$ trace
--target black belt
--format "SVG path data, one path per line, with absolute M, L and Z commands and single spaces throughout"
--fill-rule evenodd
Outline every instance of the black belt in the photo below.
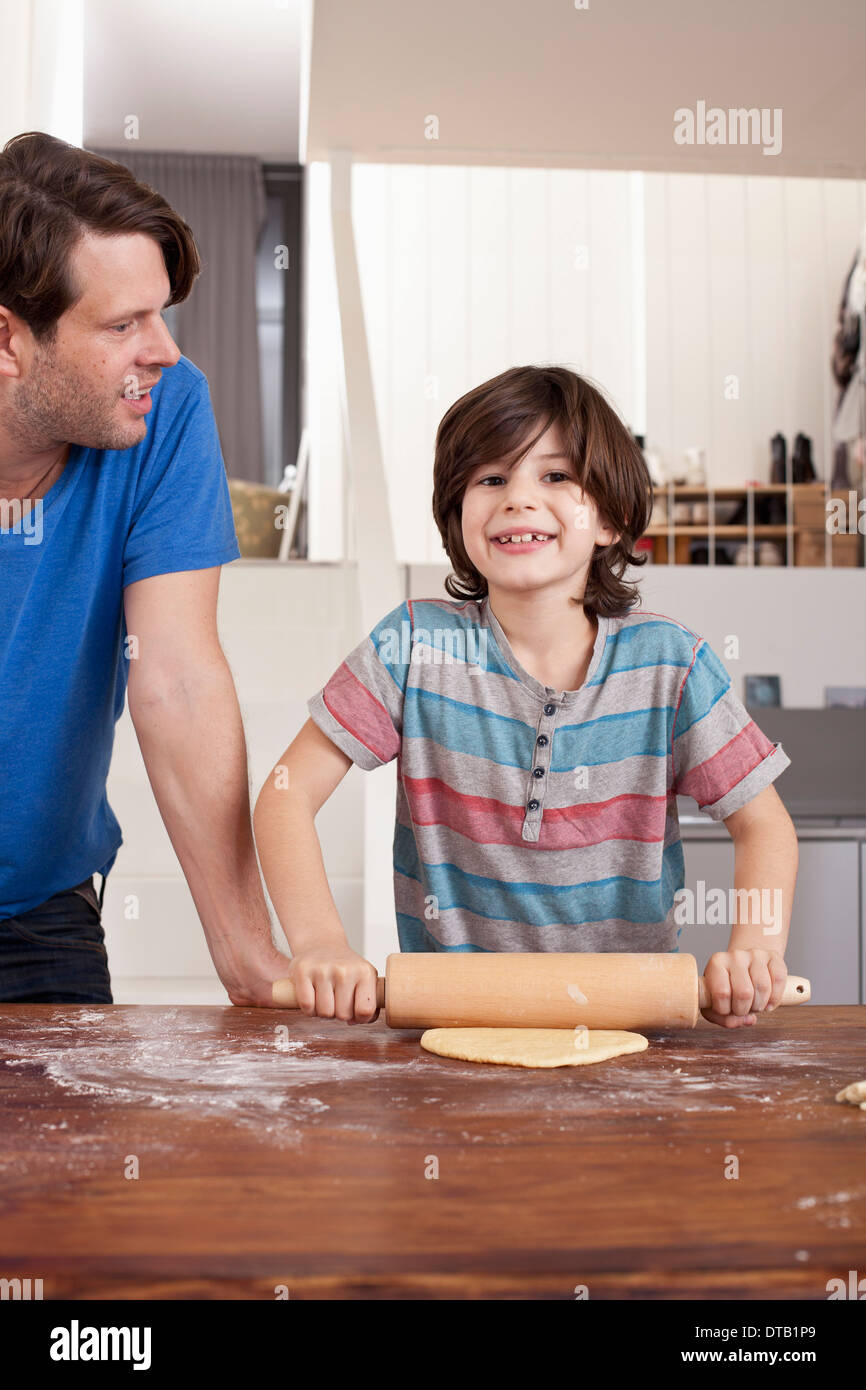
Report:
M 71 891 L 81 896 L 101 915 L 106 881 L 106 876 L 101 874 L 102 882 L 98 898 L 94 886 L 93 875 L 75 887 Z

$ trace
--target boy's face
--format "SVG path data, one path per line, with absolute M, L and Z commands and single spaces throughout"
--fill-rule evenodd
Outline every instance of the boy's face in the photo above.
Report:
M 594 502 L 581 491 L 574 468 L 567 457 L 558 427 L 553 425 L 509 472 L 492 463 L 478 467 L 468 478 L 462 504 L 462 532 L 465 549 L 474 566 L 485 577 L 492 598 L 496 592 L 550 591 L 560 588 L 572 594 L 576 582 L 584 585 L 595 545 L 605 546 L 617 539 L 615 531 L 600 522 Z M 499 541 L 497 537 L 525 534 L 544 535 L 546 540 Z

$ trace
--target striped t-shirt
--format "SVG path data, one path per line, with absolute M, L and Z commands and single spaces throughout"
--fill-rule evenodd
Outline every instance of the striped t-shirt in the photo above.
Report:
M 704 640 L 671 618 L 638 609 L 619 619 L 600 617 L 587 678 L 579 690 L 557 691 L 540 683 L 519 663 L 486 597 L 483 601 L 408 600 L 388 614 L 354 650 L 307 705 L 312 719 L 359 767 L 370 770 L 397 758 L 396 824 L 393 846 L 395 903 L 401 951 L 677 951 L 674 894 L 684 886 L 684 863 L 677 811 L 676 794 L 691 796 L 713 820 L 722 820 L 746 804 L 791 764 L 782 747 L 769 741 L 737 698 L 723 664 Z

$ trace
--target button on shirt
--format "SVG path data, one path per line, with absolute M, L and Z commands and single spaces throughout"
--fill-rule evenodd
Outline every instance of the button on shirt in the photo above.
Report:
M 671 618 L 640 609 L 617 619 L 601 617 L 586 679 L 578 691 L 557 692 L 539 682 L 519 663 L 486 597 L 483 601 L 409 600 L 388 614 L 352 652 L 308 704 L 311 719 L 361 768 L 371 770 L 397 758 L 394 888 L 399 942 L 403 951 L 676 951 L 675 893 L 685 885 L 676 796 L 691 795 L 713 820 L 722 820 L 749 802 L 791 764 L 787 754 L 762 733 L 732 690 L 727 671 L 705 640 Z

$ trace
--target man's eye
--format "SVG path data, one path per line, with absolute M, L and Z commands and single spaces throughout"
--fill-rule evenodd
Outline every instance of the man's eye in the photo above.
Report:
M 123 324 L 114 326 L 113 331 L 118 332 L 122 332 L 131 325 L 129 322 Z

